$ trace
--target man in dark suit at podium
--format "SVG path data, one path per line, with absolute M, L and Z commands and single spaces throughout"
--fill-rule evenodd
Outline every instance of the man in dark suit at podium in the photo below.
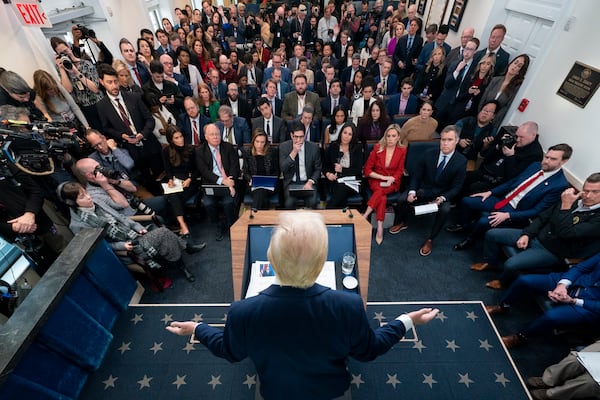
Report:
M 180 336 L 192 336 L 192 343 L 202 342 L 215 355 L 231 362 L 251 358 L 259 376 L 255 397 L 267 400 L 280 399 L 284 392 L 289 399 L 351 399 L 350 386 L 351 376 L 346 367 L 346 360 L 350 356 L 360 361 L 369 361 L 386 352 L 404 336 L 413 326 L 429 322 L 438 314 L 438 309 L 426 308 L 399 316 L 376 330 L 371 329 L 360 296 L 330 289 L 315 283 L 327 257 L 328 241 L 327 229 L 320 215 L 310 212 L 287 212 L 281 214 L 278 225 L 274 228 L 267 254 L 279 283 L 269 287 L 256 296 L 234 303 L 229 311 L 225 330 L 192 321 L 174 321 L 165 329 Z
M 222 203 L 225 213 L 226 225 L 221 224 L 216 236 L 217 241 L 223 240 L 224 236 L 236 219 L 236 195 L 235 184 L 240 172 L 238 153 L 232 144 L 222 141 L 219 129 L 215 124 L 210 124 L 205 126 L 205 142 L 201 145 L 196 154 L 196 165 L 200 173 L 203 184 L 218 185 L 222 185 L 228 188 L 228 193 L 217 193 L 203 196 L 202 201 L 208 213 L 215 223 L 218 217 L 217 204 Z
M 407 222 L 409 217 L 415 213 L 413 205 L 436 204 L 438 208 L 435 220 L 429 236 L 419 251 L 421 256 L 427 256 L 431 254 L 433 245 L 433 240 L 439 233 L 451 209 L 450 203 L 458 194 L 465 178 L 467 159 L 461 154 L 455 150 L 459 140 L 459 128 L 451 124 L 441 131 L 440 149 L 431 149 L 423 154 L 415 171 L 411 171 L 409 186 L 409 190 L 402 195 L 402 199 L 395 208 L 395 221 L 389 232 L 394 235 L 408 227 Z

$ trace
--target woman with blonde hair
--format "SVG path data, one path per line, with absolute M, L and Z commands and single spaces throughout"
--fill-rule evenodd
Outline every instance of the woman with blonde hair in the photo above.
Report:
M 447 69 L 445 63 L 445 52 L 442 47 L 438 46 L 432 52 L 425 66 L 417 75 L 415 82 L 414 93 L 422 99 L 429 99 L 434 103 L 443 91 L 445 78 Z
M 387 195 L 396 192 L 400 189 L 401 178 L 404 171 L 404 164 L 406 156 L 407 148 L 401 144 L 400 137 L 401 127 L 396 124 L 392 124 L 385 131 L 383 136 L 373 149 L 370 154 L 364 166 L 364 174 L 368 179 L 368 183 L 370 188 L 373 193 L 367 203 L 368 206 L 364 214 L 367 219 L 374 210 L 376 214 L 377 228 L 375 240 L 379 246 L 383 241 L 383 225 L 387 200 Z
M 137 93 L 143 96 L 143 90 L 134 82 L 130 72 L 126 64 L 121 60 L 115 59 L 112 65 L 116 72 L 118 78 L 121 91 Z
M 84 129 L 89 129 L 88 121 L 72 97 L 63 86 L 59 84 L 49 73 L 43 70 L 36 70 L 33 75 L 34 85 L 34 90 L 36 94 L 34 101 L 35 106 L 41 111 L 48 122 L 61 122 L 73 125 L 75 129 L 79 122 Z
M 452 117 L 453 120 L 457 120 L 467 116 L 473 116 L 477 114 L 479 107 L 480 101 L 493 76 L 494 72 L 496 56 L 493 53 L 488 55 L 483 56 L 479 62 L 471 78 L 471 83 L 468 91 L 469 97 L 463 101 L 457 102 Z
M 218 118 L 218 110 L 221 104 L 217 100 L 215 96 L 211 91 L 209 87 L 206 83 L 199 83 L 199 92 L 198 105 L 202 114 L 211 119 L 211 122 L 215 122 Z
M 387 44 L 387 54 L 393 55 L 395 50 L 398 39 L 405 34 L 405 27 L 403 23 L 399 21 L 398 21 L 393 28 L 393 37 L 389 39 L 389 41 Z

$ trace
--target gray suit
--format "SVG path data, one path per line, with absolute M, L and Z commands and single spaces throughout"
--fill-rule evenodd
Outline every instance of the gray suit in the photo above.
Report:
M 304 197 L 305 205 L 308 208 L 315 208 L 317 200 L 317 185 L 321 172 L 322 165 L 320 153 L 320 150 L 317 144 L 310 142 L 304 142 L 304 161 L 307 179 L 298 183 L 304 184 L 309 180 L 313 181 L 314 192 L 309 196 Z M 297 200 L 295 196 L 290 196 L 289 185 L 293 183 L 293 180 L 296 174 L 296 168 L 295 157 L 293 160 L 290 156 L 293 146 L 292 140 L 288 140 L 280 144 L 279 149 L 279 158 L 280 170 L 283 175 L 283 182 L 285 205 L 286 208 L 291 209 L 295 208 Z
M 296 118 L 298 114 L 298 94 L 294 91 L 285 95 L 285 98 L 283 102 L 281 117 L 286 120 L 291 120 Z M 315 93 L 307 90 L 305 93 L 305 105 L 310 104 L 312 105 L 315 111 L 314 114 L 314 119 L 319 121 L 322 117 L 322 112 L 320 104 L 320 100 L 319 96 Z

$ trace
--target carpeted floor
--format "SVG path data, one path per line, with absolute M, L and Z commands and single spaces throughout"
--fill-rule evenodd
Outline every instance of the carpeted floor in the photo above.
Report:
M 406 337 L 385 355 L 370 363 L 350 361 L 349 370 L 352 376 L 352 398 L 356 400 L 389 399 L 504 399 L 516 400 L 528 398 L 525 388 L 480 302 L 418 303 L 375 303 L 367 305 L 367 313 L 375 327 L 400 314 L 424 306 L 438 307 L 441 312 L 435 320 L 408 333 Z M 230 364 L 213 356 L 201 345 L 190 345 L 185 338 L 170 334 L 163 328 L 169 321 L 193 319 L 207 323 L 224 324 L 227 306 L 159 305 L 133 306 L 121 316 L 114 329 L 115 338 L 101 368 L 90 377 L 80 399 L 95 399 L 128 400 L 140 395 L 148 399 L 254 399 L 255 373 L 251 361 Z

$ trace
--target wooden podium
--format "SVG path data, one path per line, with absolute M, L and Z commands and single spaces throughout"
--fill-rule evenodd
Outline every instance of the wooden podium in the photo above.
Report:
M 350 218 L 350 213 L 337 209 L 335 210 L 309 210 L 323 216 L 326 225 L 353 225 L 355 238 L 360 294 L 366 307 L 368 295 L 372 228 L 371 224 L 361 216 L 357 210 L 351 210 L 354 217 Z M 253 213 L 253 218 L 250 218 L 250 211 L 246 210 L 243 214 L 230 229 L 232 262 L 232 269 L 234 300 L 241 300 L 245 263 L 246 248 L 248 237 L 248 226 L 253 225 L 277 225 L 278 217 L 281 212 L 294 212 L 285 210 L 262 210 Z

